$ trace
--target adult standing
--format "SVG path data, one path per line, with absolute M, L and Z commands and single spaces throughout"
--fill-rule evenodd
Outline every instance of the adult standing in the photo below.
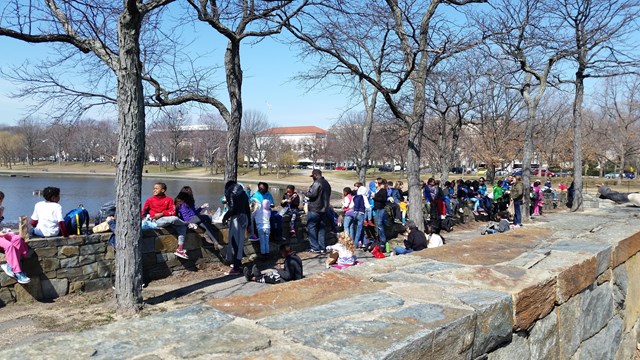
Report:
M 387 181 L 384 179 L 380 179 L 377 183 L 378 189 L 374 197 L 375 222 L 377 230 L 379 245 L 380 250 L 384 252 L 386 247 L 386 243 L 385 224 L 387 215 L 385 208 L 387 200 Z
M 222 221 L 224 225 L 228 224 L 229 228 L 228 233 L 229 242 L 227 248 L 227 254 L 226 259 L 232 266 L 230 270 L 225 273 L 225 275 L 239 275 L 243 273 L 241 272 L 243 253 L 245 232 L 251 221 L 251 212 L 249 206 L 249 200 L 242 186 L 232 179 L 225 184 L 225 197 L 227 204 L 228 210 L 224 215 Z
M 522 202 L 524 194 L 524 188 L 522 182 L 521 176 L 517 175 L 515 178 L 515 182 L 511 188 L 510 193 L 511 199 L 513 200 L 514 210 L 514 219 L 513 224 L 518 226 L 522 226 L 522 216 L 521 214 Z
M 325 253 L 325 230 L 327 214 L 330 206 L 331 186 L 322 175 L 321 169 L 314 169 L 310 176 L 314 181 L 305 195 L 308 198 L 307 227 L 308 238 L 310 243 L 310 252 L 321 253 Z

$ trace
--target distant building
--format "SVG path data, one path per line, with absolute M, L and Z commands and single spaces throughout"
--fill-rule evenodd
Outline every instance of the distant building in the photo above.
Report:
M 299 163 L 314 163 L 324 163 L 323 155 L 327 146 L 328 142 L 336 137 L 329 132 L 316 126 L 292 126 L 290 127 L 274 127 L 263 132 L 259 135 L 266 140 L 267 138 L 271 139 L 275 138 L 290 145 L 292 150 L 299 156 Z

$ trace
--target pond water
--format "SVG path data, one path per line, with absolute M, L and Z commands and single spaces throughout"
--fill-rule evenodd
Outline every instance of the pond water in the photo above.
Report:
M 16 177 L 0 176 L 0 191 L 5 193 L 4 208 L 5 223 L 12 224 L 18 223 L 18 216 L 30 216 L 33 211 L 34 204 L 44 199 L 36 191 L 41 190 L 48 186 L 53 186 L 61 189 L 61 203 L 64 214 L 82 204 L 93 218 L 97 214 L 102 204 L 115 199 L 115 177 L 102 177 L 62 176 L 49 175 L 45 176 L 33 175 L 29 176 L 17 175 Z M 221 206 L 220 199 L 223 194 L 224 184 L 220 181 L 180 179 L 143 178 L 141 201 L 152 195 L 153 184 L 160 181 L 167 184 L 167 195 L 172 197 L 176 196 L 180 188 L 186 185 L 192 186 L 197 206 L 208 201 L 213 212 Z M 270 191 L 276 201 L 280 200 L 285 187 L 270 186 Z M 252 190 L 256 191 L 257 187 L 251 183 Z

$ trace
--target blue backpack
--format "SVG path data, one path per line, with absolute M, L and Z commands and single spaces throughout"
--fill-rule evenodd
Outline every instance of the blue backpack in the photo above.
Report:
M 66 226 L 67 232 L 71 235 L 82 235 L 82 226 L 84 225 L 86 229 L 85 233 L 89 234 L 89 225 L 90 217 L 88 211 L 82 206 L 84 205 L 79 205 L 79 207 L 75 209 L 70 211 L 65 215 L 64 220 Z

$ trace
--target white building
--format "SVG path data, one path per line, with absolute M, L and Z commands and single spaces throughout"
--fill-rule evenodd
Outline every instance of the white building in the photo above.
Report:
M 275 127 L 267 130 L 260 134 L 261 137 L 276 138 L 291 145 L 291 149 L 299 156 L 299 163 L 313 163 L 315 159 L 311 159 L 310 153 L 316 152 L 316 163 L 324 163 L 323 154 L 328 142 L 334 135 L 325 130 L 315 126 L 294 126 L 290 127 Z

